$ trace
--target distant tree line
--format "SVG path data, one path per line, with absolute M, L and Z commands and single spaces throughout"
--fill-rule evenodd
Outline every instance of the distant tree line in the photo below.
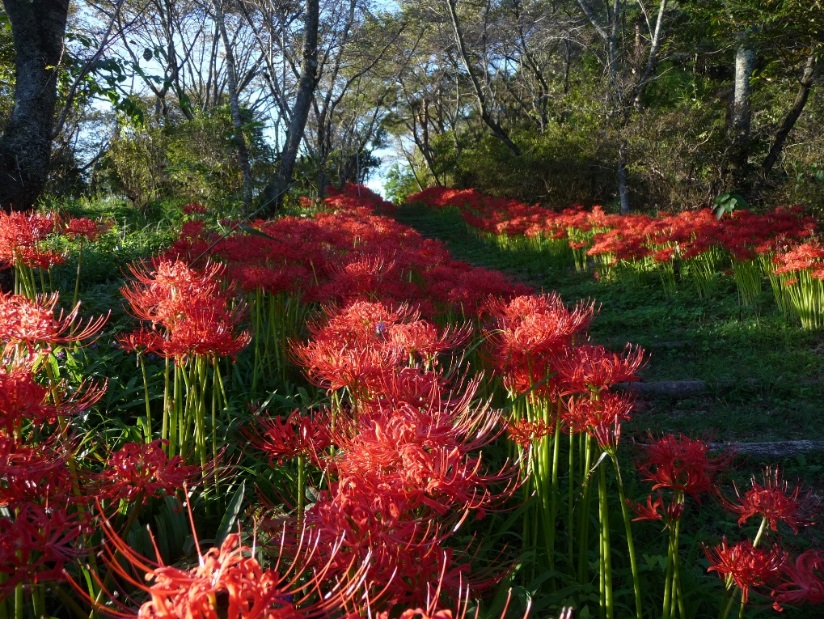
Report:
M 819 130 L 824 113 L 819 90 L 824 14 L 821 0 L 403 0 L 394 5 L 347 0 L 4 0 L 0 18 L 0 199 L 3 208 L 31 209 L 44 192 L 57 196 L 93 191 L 118 193 L 142 207 L 164 197 L 235 202 L 248 211 L 272 212 L 287 191 L 296 189 L 322 195 L 328 185 L 363 181 L 380 162 L 374 151 L 390 148 L 398 155 L 388 183 L 395 196 L 435 184 L 466 186 L 554 206 L 600 202 L 621 211 L 691 208 L 734 194 L 753 205 L 804 202 L 814 206 L 824 197 L 824 138 Z

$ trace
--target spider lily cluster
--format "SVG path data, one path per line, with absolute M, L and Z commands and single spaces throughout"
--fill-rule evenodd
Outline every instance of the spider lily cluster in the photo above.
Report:
M 704 442 L 682 436 L 636 438 L 638 477 L 651 485 L 648 496 L 634 497 L 625 428 L 635 415 L 635 402 L 620 386 L 637 378 L 648 357 L 635 345 L 614 352 L 590 340 L 587 330 L 598 309 L 592 301 L 569 306 L 556 294 L 535 292 L 496 273 L 452 260 L 444 247 L 379 214 L 392 208 L 363 187 L 333 192 L 316 216 L 250 222 L 223 236 L 205 222 L 206 209 L 190 207 L 179 239 L 160 257 L 131 267 L 122 294 L 137 325 L 119 329 L 118 347 L 136 355 L 144 392 L 138 416 L 105 408 L 105 382 L 81 379 L 77 370 L 90 340 L 106 338 L 103 319 L 80 320 L 77 306 L 61 313 L 58 295 L 30 298 L 8 293 L 0 301 L 0 617 L 57 615 L 137 617 L 359 617 L 444 618 L 530 613 L 524 598 L 549 599 L 542 610 L 570 617 L 569 605 L 607 618 L 620 615 L 686 617 L 691 609 L 682 585 L 686 559 L 681 524 L 694 503 L 713 495 L 745 526 L 758 519 L 754 537 L 706 545 L 703 567 L 719 575 L 729 597 L 716 606 L 726 616 L 737 602 L 740 615 L 758 598 L 778 608 L 822 603 L 824 552 L 810 549 L 791 559 L 783 537 L 813 523 L 816 506 L 810 495 L 784 481 L 774 469 L 746 490 L 718 491 L 730 456 L 712 453 Z M 645 574 L 636 542 L 639 519 L 664 525 L 661 571 Z M 119 425 L 94 430 L 86 424 L 91 410 L 119 418 Z M 306 398 L 275 397 L 298 384 Z
M 686 283 L 701 297 L 716 295 L 720 279 L 731 277 L 736 285 L 739 303 L 744 307 L 759 309 L 763 280 L 769 280 L 775 301 L 788 321 L 800 322 L 803 328 L 816 329 L 824 325 L 823 248 L 812 218 L 804 215 L 800 207 L 780 207 L 760 215 L 740 209 L 721 220 L 708 208 L 655 217 L 641 214 L 620 216 L 607 214 L 597 205 L 588 210 L 578 206 L 558 212 L 508 199 L 491 197 L 471 189 L 463 190 L 434 187 L 408 197 L 408 203 L 421 203 L 434 208 L 456 207 L 471 230 L 515 251 L 524 247 L 539 251 L 558 264 L 574 263 L 579 270 L 593 269 L 596 277 L 606 279 L 657 274 L 665 291 L 672 295 Z

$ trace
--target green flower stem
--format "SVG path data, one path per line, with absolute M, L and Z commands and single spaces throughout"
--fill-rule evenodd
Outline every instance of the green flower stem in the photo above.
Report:
M 14 594 L 14 615 L 15 619 L 24 619 L 24 598 L 23 583 L 19 582 L 15 587 Z
M 584 462 L 582 483 L 581 485 L 582 491 L 579 516 L 578 540 L 578 581 L 582 584 L 588 581 L 587 558 L 589 523 L 590 501 L 590 478 L 591 474 L 590 470 L 592 453 L 592 438 L 587 434 L 583 434 L 582 437 L 584 441 Z
M 305 459 L 301 456 L 297 456 L 297 520 L 298 530 L 301 530 L 303 526 L 305 510 Z
M 150 443 L 152 439 L 152 427 L 150 403 L 149 388 L 147 375 L 144 358 L 142 353 L 138 351 L 137 356 L 141 371 L 144 388 L 144 400 L 146 415 L 146 421 L 145 442 Z
M 169 399 L 170 389 L 170 362 L 167 357 L 164 372 L 164 391 L 163 408 L 161 434 L 161 439 L 169 442 L 165 447 L 168 456 L 172 456 L 171 442 L 169 438 L 170 419 L 172 408 L 172 404 Z
M 569 437 L 568 469 L 569 473 L 567 502 L 568 500 L 567 511 L 567 525 L 568 529 L 567 534 L 568 569 L 572 571 L 574 563 L 574 500 L 575 474 L 575 452 L 574 448 L 576 440 L 575 436 L 570 429 Z
M 732 608 L 735 602 L 737 593 L 739 592 L 737 588 L 730 596 L 729 600 L 724 609 L 722 609 L 722 613 L 719 615 L 719 619 L 727 619 L 729 616 Z M 743 599 L 742 604 L 743 606 Z
M 753 544 L 753 548 L 757 547 L 761 539 L 766 527 L 768 520 L 766 517 L 763 517 L 758 531 L 754 539 Z
M 614 450 L 609 450 L 608 452 L 613 464 L 615 471 L 622 514 L 624 524 L 631 569 L 636 607 L 636 613 L 637 619 L 642 619 L 642 602 L 640 586 L 640 581 L 632 531 L 629 509 L 627 505 L 624 487 L 618 459 Z
M 82 266 L 83 254 L 83 243 L 81 242 L 78 254 L 76 274 L 76 278 L 73 297 L 71 307 L 76 307 L 79 297 L 79 291 L 81 271 Z
M 603 592 L 603 607 L 606 619 L 613 619 L 614 613 L 614 606 L 611 575 L 611 553 L 606 475 L 605 468 L 602 464 L 599 468 L 599 508 L 601 555 L 601 576 Z

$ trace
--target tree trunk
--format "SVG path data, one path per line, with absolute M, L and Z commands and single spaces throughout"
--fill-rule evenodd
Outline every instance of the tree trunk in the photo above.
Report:
M 799 83 L 799 88 L 793 105 L 790 109 L 774 137 L 773 143 L 767 156 L 762 164 L 762 179 L 768 176 L 775 164 L 782 150 L 788 136 L 801 114 L 807 102 L 813 83 L 815 64 L 815 56 L 812 51 L 807 59 L 802 77 Z
M 242 196 L 245 213 L 251 212 L 252 202 L 252 177 L 249 152 L 243 132 L 243 124 L 240 108 L 235 59 L 231 43 L 228 36 L 225 23 L 225 16 L 222 5 L 222 0 L 213 0 L 213 5 L 216 13 L 217 23 L 224 46 L 229 99 L 229 103 L 234 130 L 233 140 L 237 150 L 237 156 L 243 179 Z
M 629 214 L 630 210 L 629 195 L 628 174 L 626 166 L 627 164 L 627 140 L 621 136 L 618 154 L 617 171 L 617 180 L 620 208 L 620 212 L 623 216 Z
M 456 4 L 458 0 L 445 0 L 449 11 L 453 32 L 461 60 L 470 79 L 476 99 L 478 103 L 482 119 L 494 136 L 504 143 L 513 155 L 520 156 L 521 152 L 519 148 L 511 139 L 508 134 L 490 113 L 486 97 L 475 71 L 469 59 L 462 31 L 458 20 Z
M 14 107 L 0 140 L 0 205 L 3 209 L 28 210 L 33 208 L 48 179 L 56 98 L 57 72 L 62 56 L 68 9 L 68 0 L 4 0 L 4 6 L 11 23 L 15 50 L 15 74 Z
M 264 190 L 262 196 L 266 209 L 271 212 L 280 206 L 283 196 L 292 181 L 298 150 L 302 140 L 315 88 L 317 84 L 318 56 L 319 0 L 305 0 L 304 37 L 300 77 L 296 99 L 292 111 L 284 146 L 280 158 L 278 172 Z
M 750 125 L 751 107 L 750 103 L 751 85 L 751 79 L 755 62 L 755 51 L 743 43 L 736 50 L 735 65 L 734 92 L 731 120 L 731 155 L 730 160 L 734 184 L 740 191 L 747 178 L 750 137 Z

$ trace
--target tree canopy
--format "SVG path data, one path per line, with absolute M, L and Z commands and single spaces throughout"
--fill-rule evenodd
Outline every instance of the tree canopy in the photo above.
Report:
M 361 0 L 185 0 L 112 0 L 72 3 L 4 0 L 0 21 L 0 115 L 4 178 L 0 199 L 6 207 L 29 208 L 44 190 L 58 195 L 101 190 L 122 193 L 140 206 L 159 198 L 235 201 L 249 211 L 289 190 L 323 195 L 327 186 L 364 180 L 382 164 L 395 164 L 391 187 L 466 186 L 554 206 L 599 202 L 619 210 L 682 209 L 711 203 L 720 194 L 735 192 L 754 204 L 816 203 L 823 189 L 818 182 L 823 140 L 816 128 L 824 112 L 818 92 L 824 8 L 819 0 L 659 0 L 596 2 L 588 0 L 403 0 L 390 5 Z M 26 7 L 64 12 L 65 25 L 38 15 L 37 25 L 50 24 L 62 51 L 51 60 L 31 45 L 45 40 L 27 36 Z M 23 98 L 36 87 L 55 93 L 30 106 Z

